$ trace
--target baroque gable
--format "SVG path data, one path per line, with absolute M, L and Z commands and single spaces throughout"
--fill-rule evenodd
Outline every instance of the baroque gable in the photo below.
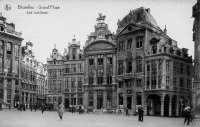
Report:
M 86 51 L 90 51 L 101 50 L 114 49 L 116 46 L 113 44 L 109 42 L 99 41 L 101 42 L 95 42 L 97 43 L 94 42 L 86 47 L 85 50 Z

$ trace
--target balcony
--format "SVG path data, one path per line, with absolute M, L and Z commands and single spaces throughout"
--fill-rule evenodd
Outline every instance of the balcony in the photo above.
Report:
M 154 90 L 152 91 L 156 90 L 159 91 L 160 90 L 172 91 L 176 92 L 174 91 L 187 92 L 192 92 L 192 89 L 184 87 L 169 86 L 163 85 L 155 85 L 151 86 L 145 86 L 145 91 L 149 91 Z
M 119 75 L 117 77 L 118 80 L 129 79 L 136 78 L 140 78 L 144 77 L 144 73 L 142 72 L 138 72 L 140 73 L 127 73 Z

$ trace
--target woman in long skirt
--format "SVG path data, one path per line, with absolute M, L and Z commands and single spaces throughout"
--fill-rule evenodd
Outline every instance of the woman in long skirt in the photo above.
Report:
M 59 101 L 58 110 L 57 111 L 60 118 L 61 119 L 62 119 L 64 111 L 64 105 L 60 102 Z

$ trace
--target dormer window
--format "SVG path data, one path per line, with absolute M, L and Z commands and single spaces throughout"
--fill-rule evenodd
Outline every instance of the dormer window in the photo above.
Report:
M 82 54 L 79 54 L 79 59 L 82 59 Z
M 76 54 L 73 54 L 73 60 L 77 59 L 76 58 Z
M 144 37 L 140 36 L 138 38 L 137 36 L 136 42 L 137 40 L 136 44 L 136 48 L 142 48 L 143 38 Z

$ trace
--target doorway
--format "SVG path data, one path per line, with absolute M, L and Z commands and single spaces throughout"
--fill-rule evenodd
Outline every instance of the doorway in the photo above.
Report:
M 128 109 L 132 109 L 132 97 L 130 96 L 128 97 L 127 98 L 127 107 Z
M 69 108 L 69 98 L 65 98 L 65 108 Z

